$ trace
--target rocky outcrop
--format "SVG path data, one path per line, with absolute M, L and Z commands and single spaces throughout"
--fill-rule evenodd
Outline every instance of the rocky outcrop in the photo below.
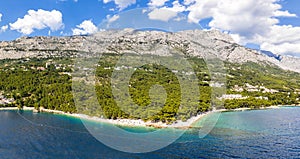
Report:
M 298 58 L 286 56 L 280 56 L 280 59 L 268 56 L 259 51 L 249 49 L 235 43 L 232 38 L 228 35 L 215 30 L 210 31 L 190 30 L 174 33 L 168 33 L 156 31 L 136 31 L 132 29 L 120 30 L 102 31 L 92 36 L 53 37 L 23 37 L 10 42 L 6 41 L 0 42 L 0 59 L 12 59 L 37 57 L 41 58 L 52 57 L 74 57 L 79 56 L 83 53 L 92 54 L 96 52 L 120 54 L 120 53 L 153 54 L 163 56 L 168 56 L 173 53 L 167 50 L 169 48 L 176 50 L 190 56 L 202 57 L 215 56 L 225 61 L 236 63 L 255 62 L 255 63 L 276 65 L 286 70 L 290 70 L 300 72 L 300 59 Z
M 0 42 L 0 59 L 17 59 L 22 58 L 43 57 L 43 58 L 50 57 L 64 56 L 71 57 L 76 56 L 77 52 L 82 48 L 83 42 L 85 38 L 84 36 L 75 36 L 73 37 L 22 37 L 13 41 L 7 42 L 9 41 L 6 41 Z

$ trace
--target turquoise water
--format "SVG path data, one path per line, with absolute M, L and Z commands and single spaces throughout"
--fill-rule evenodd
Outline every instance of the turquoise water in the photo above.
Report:
M 0 159 L 11 158 L 27 158 L 72 158 L 70 159 L 83 158 L 300 158 L 300 108 L 286 107 L 280 109 L 247 111 L 239 112 L 225 112 L 221 114 L 215 127 L 205 138 L 199 139 L 199 128 L 190 129 L 179 139 L 174 143 L 160 150 L 148 153 L 140 154 L 136 154 L 126 153 L 111 149 L 94 138 L 85 128 L 80 119 L 60 115 L 46 114 L 34 114 L 28 110 L 20 113 L 19 115 L 17 111 L 0 111 Z M 133 128 L 123 128 L 129 131 L 138 132 L 153 131 L 153 129 Z M 103 129 L 108 125 L 102 124 L 101 128 Z M 213 117 L 209 116 L 205 118 L 208 120 Z M 201 121 L 197 124 L 201 127 Z

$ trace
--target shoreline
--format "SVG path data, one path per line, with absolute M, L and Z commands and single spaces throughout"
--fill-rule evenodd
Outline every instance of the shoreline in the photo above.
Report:
M 176 128 L 181 129 L 190 128 L 190 125 L 195 122 L 199 120 L 203 117 L 207 115 L 219 111 L 211 111 L 200 114 L 189 119 L 185 122 L 180 121 L 176 123 L 169 125 L 165 123 L 160 122 L 154 123 L 150 121 L 145 122 L 141 119 L 137 120 L 133 119 L 106 119 L 93 116 L 85 115 L 86 114 L 81 114 L 73 113 L 75 114 L 67 113 L 63 112 L 63 111 L 40 108 L 40 110 L 36 110 L 35 108 L 31 107 L 26 107 L 24 106 L 22 110 L 32 111 L 35 113 L 49 113 L 61 115 L 65 115 L 67 116 L 85 120 L 98 122 L 110 124 L 121 126 L 134 127 L 143 127 L 164 128 Z M 20 110 L 19 108 L 15 107 L 2 107 L 0 110 Z
M 170 125 L 160 122 L 154 123 L 150 121 L 148 121 L 146 122 L 140 119 L 136 120 L 137 119 L 106 119 L 98 117 L 81 114 L 74 113 L 74 114 L 62 112 L 63 111 L 53 110 L 41 108 L 40 111 L 41 112 L 57 114 L 64 115 L 77 118 L 82 119 L 89 121 L 93 121 L 98 122 L 110 124 L 121 126 L 132 127 L 144 127 L 163 128 L 176 128 L 181 129 L 190 128 L 191 123 L 193 123 L 199 120 L 201 120 L 201 118 L 209 114 L 216 112 L 217 111 L 212 111 L 203 113 L 193 117 L 188 120 L 187 121 L 187 122 L 174 123 Z M 184 123 L 185 124 L 180 124 L 182 123 Z
M 193 117 L 192 117 L 185 122 L 179 121 L 170 125 L 161 122 L 155 123 L 154 123 L 150 121 L 145 122 L 141 119 L 137 120 L 133 119 L 107 119 L 96 117 L 90 116 L 83 114 L 76 114 L 66 113 L 62 111 L 46 109 L 44 108 L 40 108 L 40 110 L 36 110 L 35 108 L 31 107 L 23 107 L 22 111 L 23 110 L 26 110 L 35 112 L 36 113 L 40 112 L 56 114 L 70 116 L 68 117 L 73 117 L 86 120 L 88 121 L 92 121 L 110 124 L 121 126 L 134 127 L 144 127 L 165 128 L 174 128 L 183 129 L 192 128 L 192 126 L 191 125 L 200 120 L 205 116 L 209 115 L 210 114 L 220 112 L 241 111 L 259 110 L 270 109 L 278 109 L 282 107 L 289 107 L 289 106 L 278 105 L 278 106 L 263 107 L 258 109 L 244 108 L 240 108 L 229 110 L 231 109 L 222 109 L 205 112 Z M 0 108 L 0 112 L 2 110 L 19 110 L 19 108 L 15 107 L 2 107 L 4 108 Z M 290 107 L 298 107 L 300 106 L 300 105 L 294 105 Z

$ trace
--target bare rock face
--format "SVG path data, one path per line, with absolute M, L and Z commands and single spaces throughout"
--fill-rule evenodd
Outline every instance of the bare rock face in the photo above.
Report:
M 295 57 L 283 56 L 279 59 L 268 56 L 258 51 L 249 49 L 235 43 L 232 38 L 228 35 L 215 30 L 210 31 L 194 30 L 190 30 L 173 33 L 154 31 L 136 31 L 132 29 L 126 29 L 122 30 L 118 30 L 102 31 L 92 36 L 53 37 L 24 37 L 8 42 L 6 41 L 0 42 L 0 59 L 10 59 L 29 58 L 36 57 L 40 58 L 55 57 L 74 57 L 79 56 L 84 52 L 90 54 L 97 52 L 119 54 L 125 53 L 146 54 L 152 54 L 162 56 L 168 56 L 172 54 L 168 51 L 169 48 L 181 52 L 186 55 L 197 57 L 205 57 L 212 56 L 217 57 L 224 61 L 228 61 L 234 63 L 238 63 L 253 62 L 265 65 L 268 64 L 278 66 L 283 69 L 298 72 L 300 72 L 300 59 Z
M 300 58 L 298 58 L 287 56 L 282 56 L 280 61 L 278 65 L 282 66 L 280 67 L 286 70 L 292 70 L 290 71 L 300 72 Z
M 82 36 L 76 36 L 78 37 L 73 36 L 75 37 L 22 37 L 13 41 L 7 42 L 8 41 L 0 42 L 0 59 L 13 59 L 26 58 L 39 57 L 43 58 L 50 57 L 65 56 L 72 57 L 76 55 L 76 52 L 82 48 L 82 41 L 86 38 Z

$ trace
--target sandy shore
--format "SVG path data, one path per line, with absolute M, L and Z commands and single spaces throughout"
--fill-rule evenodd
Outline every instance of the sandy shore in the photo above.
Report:
M 269 106 L 271 107 L 266 107 L 263 109 L 279 109 L 281 107 L 285 107 L 283 106 Z
M 39 112 L 44 112 L 48 113 L 59 114 L 68 116 L 82 119 L 86 120 L 99 122 L 106 123 L 123 126 L 136 127 L 146 127 L 165 128 L 171 127 L 176 128 L 187 128 L 193 123 L 199 120 L 206 115 L 207 115 L 216 111 L 212 111 L 200 114 L 197 116 L 193 117 L 186 122 L 182 122 L 180 121 L 174 124 L 169 125 L 165 123 L 160 122 L 154 123 L 150 121 L 144 122 L 143 120 L 125 119 L 117 119 L 115 120 L 111 119 L 107 119 L 96 117 L 89 116 L 84 114 L 76 114 L 66 113 L 62 111 L 46 109 L 44 108 L 40 108 Z M 0 112 L 2 110 L 19 110 L 19 108 L 15 107 L 6 107 L 4 108 L 0 108 Z M 27 110 L 31 111 L 38 112 L 37 110 L 31 107 L 23 107 L 23 110 Z
M 123 126 L 136 127 L 146 127 L 165 128 L 169 128 L 167 127 L 176 128 L 190 128 L 190 125 L 200 120 L 205 116 L 209 114 L 217 112 L 232 111 L 240 111 L 253 110 L 249 108 L 240 108 L 231 110 L 225 109 L 216 110 L 203 113 L 193 117 L 186 121 L 187 122 L 177 121 L 176 123 L 169 125 L 165 123 L 160 122 L 156 123 L 154 123 L 150 121 L 144 122 L 143 120 L 125 119 L 117 119 L 115 120 L 111 119 L 107 119 L 96 117 L 94 117 L 82 114 L 76 114 L 66 113 L 62 111 L 40 108 L 40 112 L 52 113 L 56 114 L 60 114 L 78 118 L 86 120 L 99 122 L 106 123 Z M 285 106 L 271 106 L 269 107 L 265 107 L 259 109 L 277 109 Z M 18 108 L 16 107 L 9 107 L 5 108 L 0 108 L 0 110 L 18 110 Z M 23 110 L 28 110 L 36 112 L 38 112 L 37 110 L 31 107 L 23 107 Z
M 0 110 L 19 110 L 19 108 L 15 107 L 4 107 L 0 108 Z M 23 110 L 34 110 L 34 108 L 32 107 L 23 107 Z
M 171 127 L 174 128 L 185 128 L 189 126 L 189 124 L 193 123 L 199 120 L 204 116 L 210 113 L 214 113 L 213 112 L 209 112 L 201 114 L 195 117 L 193 117 L 186 122 L 179 122 L 175 124 L 169 125 L 165 123 L 160 122 L 154 123 L 150 121 L 148 121 L 146 122 L 140 119 L 139 120 L 129 119 L 117 119 L 115 120 L 111 119 L 107 119 L 96 117 L 94 117 L 82 114 L 73 114 L 62 112 L 63 111 L 51 110 L 42 108 L 42 109 L 39 110 L 42 112 L 53 113 L 57 114 L 61 114 L 78 118 L 86 120 L 99 122 L 106 123 L 123 126 L 136 127 L 146 127 L 165 128 Z

